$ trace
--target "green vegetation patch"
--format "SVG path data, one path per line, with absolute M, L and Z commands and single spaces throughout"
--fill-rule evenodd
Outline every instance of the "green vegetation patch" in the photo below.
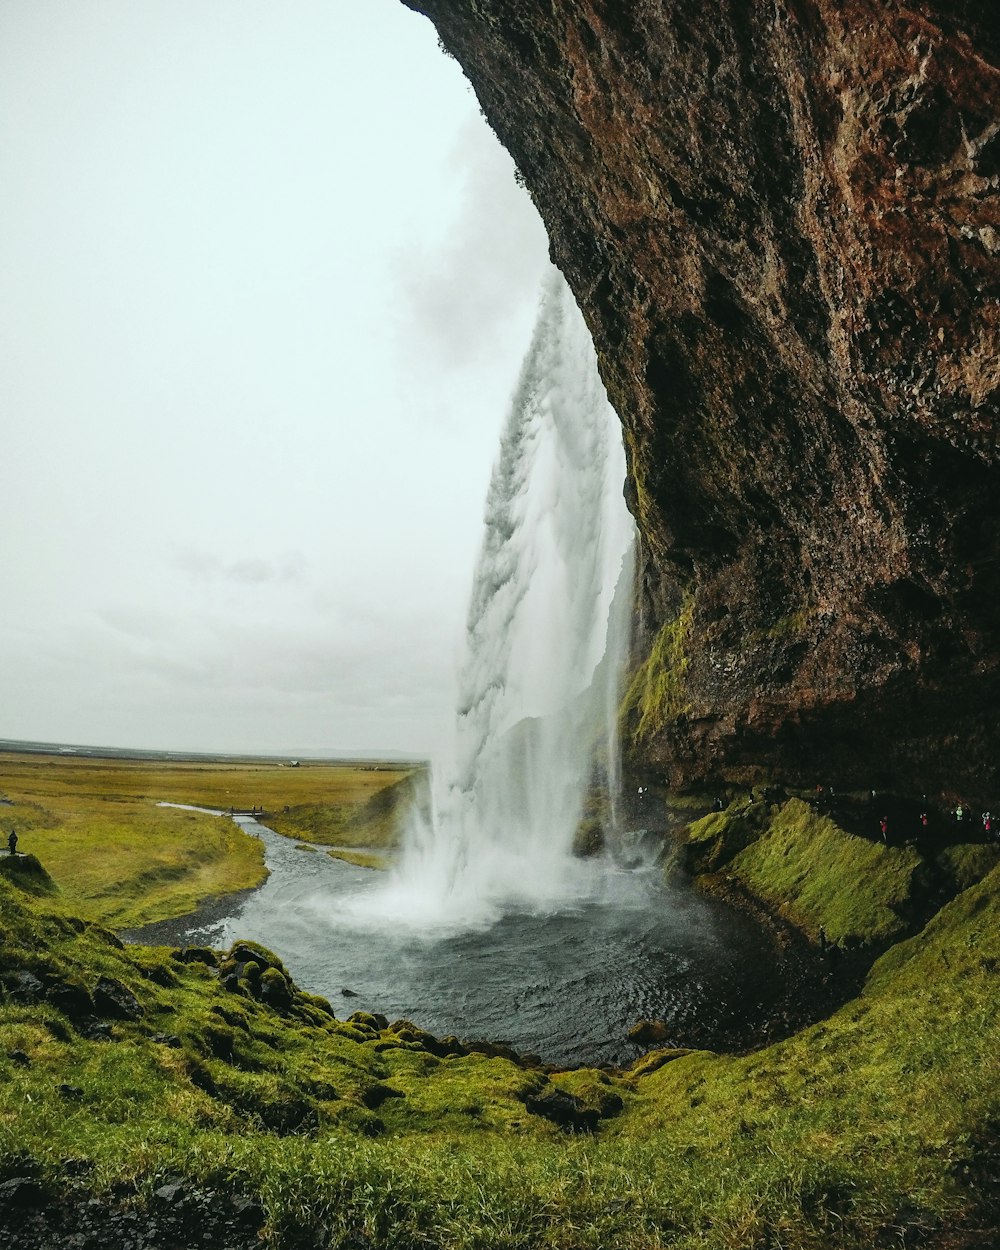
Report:
M 739 853 L 761 837 L 768 827 L 771 812 L 769 806 L 761 801 L 753 804 L 733 804 L 725 811 L 711 813 L 687 826 L 684 836 L 682 860 L 686 871 L 695 874 L 719 871 Z
M 687 710 L 689 706 L 686 694 L 685 677 L 689 661 L 686 649 L 693 619 L 694 595 L 686 595 L 679 615 L 664 625 L 657 636 L 646 660 L 635 673 L 622 704 L 621 715 L 624 724 L 632 727 L 632 739 L 638 742 L 650 739 L 669 721 Z
M 960 844 L 943 849 L 937 857 L 936 862 L 946 876 L 954 892 L 962 891 L 979 882 L 1000 862 L 1000 846 L 993 844 Z
M 485 1054 L 433 1053 L 447 1048 L 411 1025 L 360 1013 L 349 1022 L 335 1021 L 329 1005 L 296 990 L 270 951 L 240 942 L 224 957 L 118 945 L 104 932 L 51 912 L 51 903 L 0 879 L 0 1112 L 0 1175 L 32 1172 L 57 1192 L 66 1158 L 97 1195 L 125 1185 L 141 1200 L 174 1174 L 204 1185 L 262 1195 L 264 1247 L 377 1245 L 444 1250 L 597 1250 L 611 1245 L 629 1250 L 820 1250 L 918 1245 L 996 1223 L 976 1182 L 993 1149 L 990 1127 L 1000 1116 L 1000 869 L 941 911 L 924 932 L 881 957 L 858 1000 L 791 1039 L 745 1057 L 659 1051 L 623 1074 L 585 1070 L 549 1074 Z M 136 1018 L 104 1017 L 105 1035 L 90 1038 L 66 995 L 29 1000 L 17 989 L 28 958 L 40 983 L 73 985 L 96 1003 L 99 978 L 119 982 L 141 1008 Z M 269 1006 L 267 976 L 288 990 Z
M 860 996 L 825 1020 L 778 1044 L 741 1057 L 659 1049 L 625 1072 L 552 1072 L 431 1036 L 414 1025 L 363 1012 L 339 1022 L 330 1003 L 300 991 L 279 958 L 255 942 L 238 942 L 226 952 L 124 946 L 100 924 L 71 915 L 66 896 L 36 892 L 37 872 L 0 871 L 0 1176 L 33 1175 L 54 1195 L 66 1186 L 66 1165 L 97 1196 L 127 1191 L 142 1203 L 170 1176 L 262 1198 L 261 1248 L 378 1246 L 438 1250 L 820 1250 L 983 1244 L 981 1232 L 1000 1226 L 993 1177 L 1000 1100 L 1000 866 L 937 913 L 922 932 L 892 948 L 875 963 Z M 898 920 L 919 862 L 913 853 L 863 842 L 794 801 L 772 810 L 761 804 L 695 822 L 692 845 L 710 849 L 738 829 L 759 835 L 730 859 L 729 870 L 778 906 L 784 900 L 808 932 L 823 924 L 832 940 L 883 940 Z M 66 826 L 65 811 L 54 800 L 23 826 L 28 841 Z M 959 847 L 947 859 L 956 875 L 983 868 L 981 850 Z M 112 898 L 119 864 L 107 854 L 94 862 L 104 866 L 103 893 Z
M 385 848 L 394 846 L 401 815 L 427 791 L 424 768 L 304 762 L 295 767 L 277 762 L 123 760 L 0 752 L 0 787 L 11 803 L 3 806 L 3 836 L 16 828 L 22 850 L 39 856 L 68 910 L 123 930 L 189 913 L 205 899 L 256 887 L 266 879 L 263 843 L 224 817 L 157 804 L 167 802 L 225 810 L 264 808 L 268 825 L 294 838 L 334 845 Z
M 398 845 L 403 818 L 414 805 L 422 802 L 427 790 L 427 777 L 423 770 L 373 772 L 357 770 L 361 784 L 356 791 L 346 783 L 322 801 L 289 805 L 268 815 L 267 826 L 285 836 L 329 846 L 389 849 Z M 381 778 L 378 788 L 372 789 L 372 778 Z
M 376 870 L 387 870 L 392 861 L 390 857 L 374 851 L 338 849 L 334 848 L 327 851 L 327 855 L 358 867 Z
M 831 942 L 851 944 L 886 942 L 906 931 L 904 914 L 913 892 L 922 861 L 915 849 L 889 847 L 848 834 L 800 800 L 792 799 L 774 812 L 767 832 L 733 859 L 726 871 L 760 898 L 764 899 L 814 939 L 822 926 Z

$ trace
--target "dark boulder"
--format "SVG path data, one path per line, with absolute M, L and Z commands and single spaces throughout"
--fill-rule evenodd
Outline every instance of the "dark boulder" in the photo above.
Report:
M 95 985 L 92 995 L 95 1010 L 98 1015 L 105 1018 L 133 1021 L 140 1019 L 144 1015 L 144 1010 L 136 997 L 128 987 L 118 980 L 102 975 Z
M 171 957 L 178 962 L 187 963 L 201 963 L 214 969 L 219 963 L 219 953 L 209 948 L 199 947 L 187 947 L 182 949 L 178 949 L 173 952 Z
M 152 1036 L 150 1040 L 155 1043 L 169 1048 L 178 1049 L 182 1048 L 182 1042 L 178 1035 L 159 1033 Z
M 34 1178 L 21 1176 L 0 1182 L 0 1209 L 25 1211 L 34 1209 L 43 1205 L 45 1201 L 45 1193 L 40 1183 Z
M 670 1040 L 670 1032 L 666 1023 L 658 1020 L 641 1019 L 630 1029 L 627 1036 L 629 1040 L 641 1046 L 649 1046 L 661 1044 Z
M 528 1095 L 525 1099 L 525 1106 L 529 1113 L 545 1118 L 566 1131 L 575 1132 L 593 1132 L 600 1118 L 599 1110 L 588 1108 L 580 1098 L 548 1084 L 538 1093 Z
M 292 1004 L 292 990 L 287 980 L 277 968 L 269 967 L 263 973 L 260 983 L 260 998 L 262 1002 L 278 1011 L 286 1011 Z
M 0 980 L 10 1000 L 16 1002 L 33 1003 L 38 1001 L 44 996 L 44 987 L 41 981 L 31 972 L 25 969 L 17 969 L 3 974 Z
M 75 1023 L 90 1019 L 95 1015 L 95 1009 L 90 994 L 81 986 L 66 981 L 55 981 L 46 988 L 45 1000 Z

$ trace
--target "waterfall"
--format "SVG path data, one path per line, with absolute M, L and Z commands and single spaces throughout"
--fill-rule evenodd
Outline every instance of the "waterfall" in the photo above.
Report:
M 620 427 L 601 382 L 588 330 L 564 280 L 554 269 L 544 286 L 537 322 L 505 425 L 487 497 L 484 534 L 472 591 L 460 679 L 454 759 L 435 774 L 438 785 L 430 810 L 412 816 L 390 891 L 393 912 L 487 924 L 510 906 L 549 906 L 581 893 L 590 869 L 571 854 L 596 756 L 600 758 L 612 793 L 616 785 L 618 685 L 630 620 L 633 523 L 622 498 L 625 469 Z

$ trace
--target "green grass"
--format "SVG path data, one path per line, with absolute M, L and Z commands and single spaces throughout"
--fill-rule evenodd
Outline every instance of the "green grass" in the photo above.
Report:
M 268 814 L 267 826 L 286 836 L 329 846 L 358 847 L 387 850 L 399 844 L 404 816 L 412 806 L 421 802 L 426 789 L 426 773 L 422 770 L 358 774 L 366 784 L 355 790 L 342 779 L 342 784 L 321 801 L 294 804 Z M 377 786 L 371 784 L 373 776 L 379 779 Z
M 910 905 L 922 861 L 915 849 L 891 847 L 859 838 L 840 829 L 830 820 L 817 814 L 801 800 L 792 799 L 775 812 L 767 832 L 735 857 L 728 867 L 728 873 L 815 938 L 821 926 L 831 941 L 844 944 L 883 943 L 905 932 L 908 926 L 905 912 Z
M 390 857 L 375 851 L 341 849 L 333 848 L 327 852 L 330 856 L 359 867 L 381 870 L 387 869 L 391 863 Z
M 983 879 L 1000 861 L 1000 846 L 993 844 L 960 844 L 943 849 L 937 857 L 937 862 L 955 892 L 966 889 Z
M 907 932 L 912 918 L 914 895 L 926 880 L 926 867 L 916 849 L 886 846 L 848 833 L 798 799 L 792 799 L 777 808 L 760 803 L 732 805 L 727 811 L 706 816 L 688 827 L 683 852 L 684 865 L 693 873 L 723 873 L 817 941 L 821 927 L 830 941 L 850 946 L 871 944 L 877 948 Z
M 233 992 L 207 964 L 181 962 L 164 948 L 121 947 L 101 924 L 68 916 L 65 895 L 51 896 L 38 873 L 0 870 L 0 982 L 19 970 L 90 992 L 99 976 L 113 977 L 134 992 L 145 1013 L 136 1021 L 115 1020 L 110 1040 L 87 1040 L 52 1003 L 23 1003 L 0 991 L 0 1178 L 34 1168 L 55 1191 L 64 1182 L 63 1160 L 73 1159 L 96 1194 L 124 1184 L 142 1201 L 169 1174 L 261 1195 L 267 1211 L 266 1246 L 291 1246 L 311 1228 L 323 1246 L 357 1245 L 362 1234 L 382 1250 L 604 1250 L 855 1250 L 910 1246 L 959 1247 L 963 1228 L 996 1228 L 998 1213 L 977 1178 L 990 1172 L 1000 1108 L 1000 866 L 943 908 L 921 933 L 891 948 L 875 963 L 860 996 L 820 1023 L 751 1055 L 653 1054 L 627 1072 L 544 1072 L 480 1054 L 450 1054 L 417 1028 L 364 1015 L 335 1021 L 329 1004 L 294 989 L 281 963 L 259 947 L 221 965 L 222 976 L 242 965 L 243 978 Z M 857 840 L 795 801 L 774 810 L 755 804 L 735 836 L 736 807 L 691 827 L 699 854 L 730 833 L 725 869 L 759 881 L 808 928 L 823 923 L 829 935 L 886 941 L 913 874 L 908 854 Z M 602 1117 L 594 1134 L 569 1135 L 527 1109 L 525 1099 L 559 1088 Z M 262 1001 L 265 990 L 285 995 L 281 1009 Z M 61 1083 L 81 1090 L 79 1098 L 59 1095 Z
M 862 996 L 824 1022 L 764 1051 L 736 1058 L 690 1053 L 640 1076 L 582 1071 L 550 1076 L 480 1055 L 438 1058 L 405 1030 L 379 1029 L 377 1021 L 337 1022 L 309 996 L 296 995 L 290 1012 L 276 1013 L 248 995 L 226 993 L 210 968 L 173 961 L 166 950 L 118 949 L 95 928 L 76 929 L 1 878 L 3 970 L 25 961 L 86 986 L 101 972 L 132 987 L 147 1012 L 141 1022 L 114 1024 L 115 1041 L 86 1042 L 53 1007 L 0 1003 L 0 1175 L 31 1161 L 55 1184 L 64 1158 L 91 1160 L 95 1192 L 123 1182 L 146 1194 L 171 1173 L 264 1194 L 273 1246 L 305 1228 L 327 1227 L 331 1247 L 360 1231 L 385 1247 L 504 1248 L 675 1247 L 679 1250 L 809 1250 L 908 1245 L 918 1231 L 952 1228 L 974 1218 L 977 1195 L 964 1179 L 988 1144 L 989 1126 L 1000 1113 L 1000 993 L 1000 872 L 945 908 L 925 933 L 894 949 L 875 965 Z M 549 1081 L 608 1113 L 595 1135 L 569 1136 L 525 1109 L 523 1098 Z M 82 1090 L 80 1101 L 66 1101 L 54 1091 L 62 1081 Z M 177 1049 L 150 1041 L 157 1031 L 178 1035 Z M 7 1058 L 14 1050 L 30 1057 L 27 1068 Z
M 141 795 L 146 783 L 142 771 L 103 761 L 73 761 L 58 757 L 14 756 L 0 755 L 0 787 L 13 804 L 2 807 L 4 832 L 16 827 L 20 851 L 37 855 L 52 878 L 65 911 L 121 929 L 190 912 L 202 899 L 258 885 L 266 878 L 263 843 L 239 830 L 229 819 L 158 806 Z
M 13 802 L 0 808 L 3 835 L 16 828 L 21 850 L 39 855 L 69 910 L 113 927 L 129 928 L 191 912 L 202 900 L 259 885 L 266 878 L 263 844 L 223 817 L 156 806 L 161 801 L 220 809 L 264 807 L 269 826 L 293 838 L 336 845 L 373 847 L 378 853 L 394 846 L 401 816 L 427 783 L 423 769 L 305 762 L 294 768 L 279 763 L 193 762 L 106 759 L 4 752 L 0 754 L 0 792 Z
M 620 715 L 624 725 L 629 727 L 631 738 L 636 742 L 646 741 L 662 729 L 667 722 L 686 710 L 689 706 L 685 689 L 685 676 L 688 664 L 686 649 L 693 616 L 694 596 L 687 596 L 677 617 L 665 624 L 654 641 L 647 658 L 634 675 L 622 703 Z

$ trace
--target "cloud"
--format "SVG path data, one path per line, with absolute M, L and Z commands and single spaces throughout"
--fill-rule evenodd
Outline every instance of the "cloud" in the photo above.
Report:
M 547 258 L 547 239 L 543 225 L 526 192 L 516 183 L 514 161 L 478 117 L 461 129 L 452 154 L 452 164 L 464 174 L 464 192 L 457 219 L 444 239 L 400 259 L 399 280 L 403 299 L 401 319 L 403 333 L 423 351 L 431 350 L 439 366 L 454 369 L 474 365 L 490 355 L 496 335 L 503 332 L 514 313 L 522 309 L 526 298 L 533 303 Z
M 195 583 L 226 583 L 241 586 L 259 586 L 271 583 L 284 584 L 303 584 L 306 579 L 306 560 L 300 552 L 287 552 L 275 559 L 269 560 L 258 556 L 244 557 L 233 560 L 225 560 L 211 553 L 188 546 L 174 548 L 171 564 Z

